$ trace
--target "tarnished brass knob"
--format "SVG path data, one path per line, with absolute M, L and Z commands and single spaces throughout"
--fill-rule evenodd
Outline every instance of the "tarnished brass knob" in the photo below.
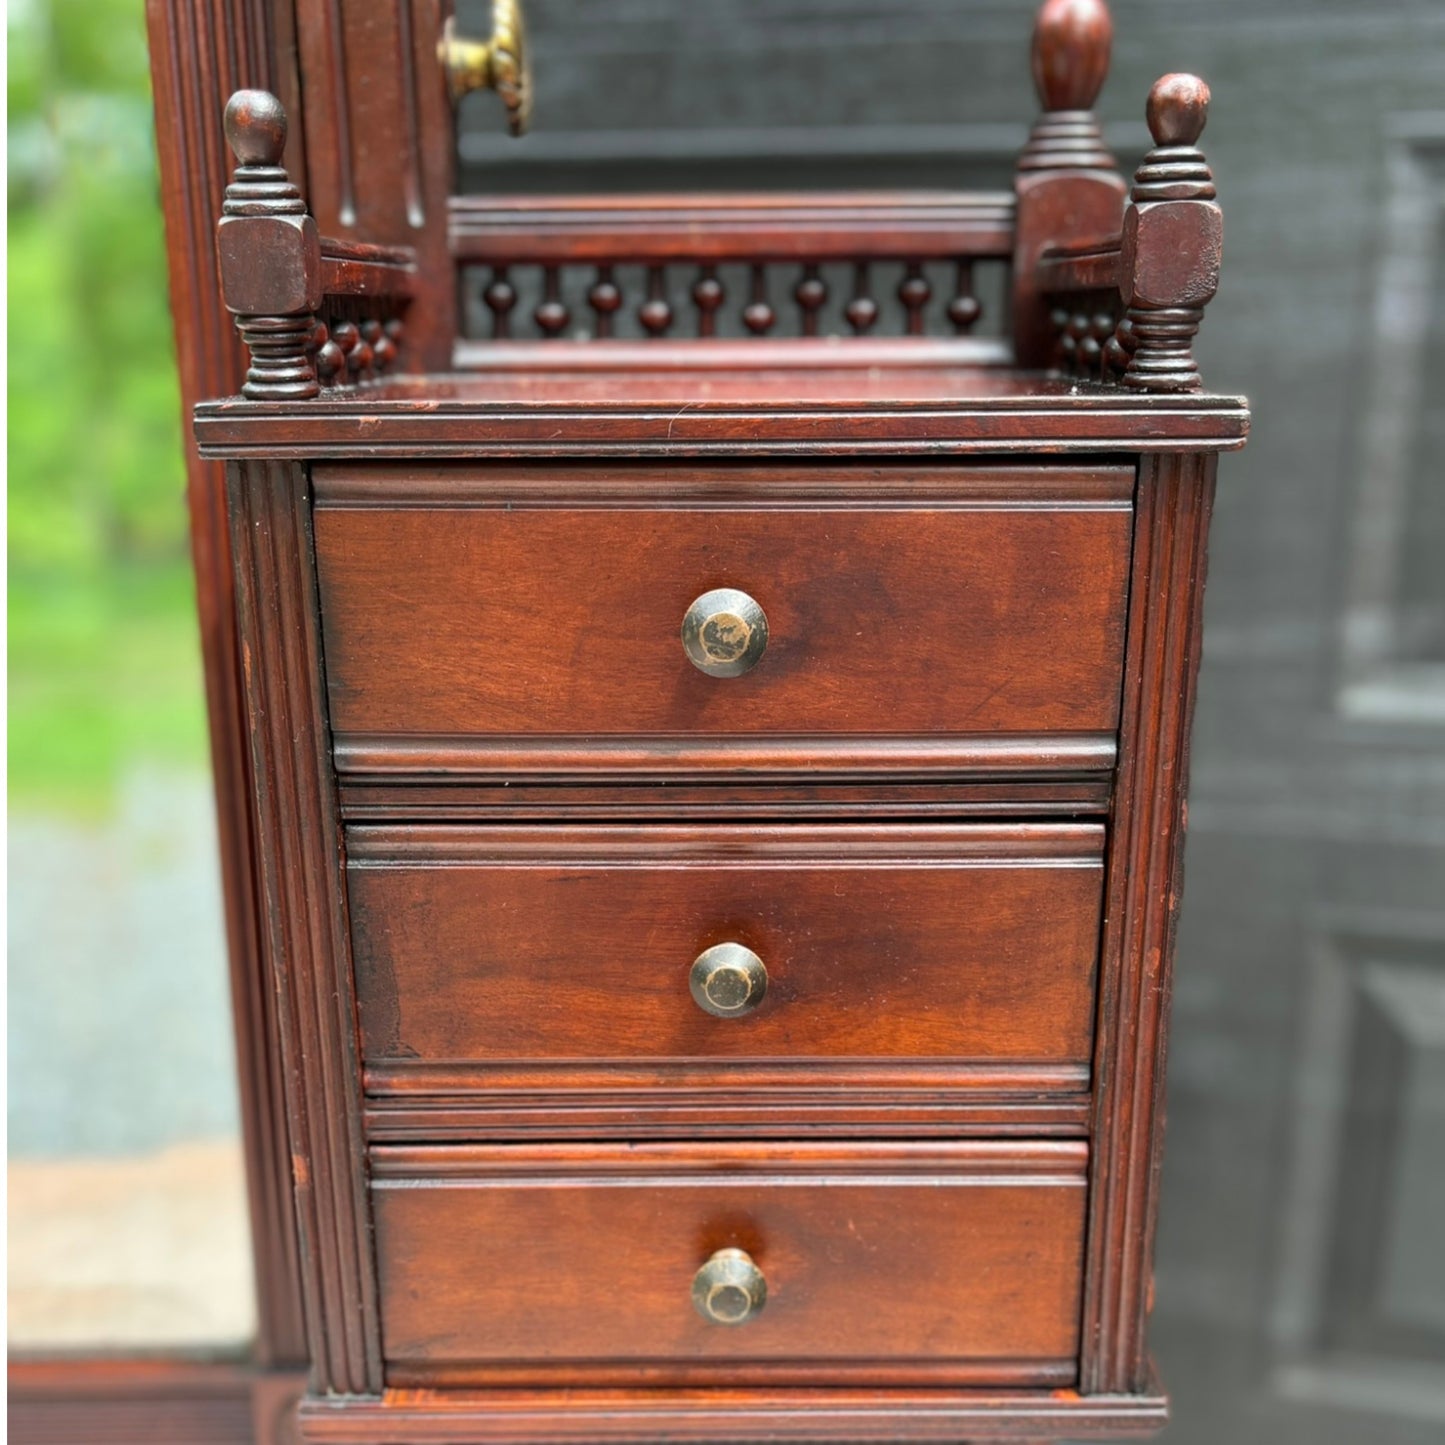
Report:
M 745 1251 L 734 1248 L 725 1248 L 714 1253 L 695 1275 L 692 1288 L 693 1303 L 699 1314 L 710 1323 L 735 1326 L 755 1318 L 766 1304 L 767 1286 L 763 1274 Z
M 768 621 L 760 605 L 745 592 L 730 588 L 718 588 L 701 595 L 689 607 L 683 620 L 681 634 L 684 648 L 690 661 L 703 672 L 716 677 L 736 677 L 748 672 L 762 657 L 768 641 Z
M 726 942 L 708 949 L 697 957 L 692 966 L 689 980 L 692 997 L 701 1009 L 718 1017 L 734 1017 L 749 1013 L 758 1007 L 764 998 L 768 981 L 767 971 L 759 956 L 741 944 Z
M 457 35 L 453 18 L 447 18 L 437 51 L 453 105 L 474 89 L 493 88 L 504 103 L 511 135 L 522 136 L 529 127 L 532 105 L 532 78 L 524 24 L 519 0 L 492 0 L 492 36 L 486 41 L 471 40 Z

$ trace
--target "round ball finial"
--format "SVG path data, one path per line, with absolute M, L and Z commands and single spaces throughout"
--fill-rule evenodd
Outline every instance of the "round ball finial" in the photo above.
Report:
M 263 90 L 240 90 L 233 94 L 227 104 L 224 116 L 224 128 L 227 139 L 238 161 L 245 166 L 279 166 L 287 135 L 287 118 L 282 103 L 273 95 Z
M 1032 44 L 1032 69 L 1037 92 L 1045 111 L 1089 110 L 1093 107 L 1107 77 L 1113 33 L 1112 17 L 1105 0 L 1045 0 L 1037 13 Z
M 1151 89 L 1146 108 L 1147 123 L 1157 147 L 1196 146 L 1205 126 L 1210 98 L 1209 86 L 1201 79 L 1191 74 L 1175 73 L 1160 78 Z

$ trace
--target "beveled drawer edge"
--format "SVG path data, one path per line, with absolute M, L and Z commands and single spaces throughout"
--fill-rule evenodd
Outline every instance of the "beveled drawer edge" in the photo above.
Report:
M 509 737 L 339 733 L 333 734 L 333 760 L 339 775 L 396 774 L 409 776 L 588 781 L 615 774 L 637 781 L 685 778 L 721 771 L 770 779 L 855 780 L 870 774 L 891 781 L 918 775 L 934 781 L 951 777 L 1048 775 L 1070 777 L 1110 774 L 1117 760 L 1117 741 L 1114 733 L 886 736 L 816 735 L 630 735 L 605 738 L 587 735 Z
M 784 867 L 797 864 L 836 867 L 871 865 L 920 866 L 1102 867 L 1106 828 L 1101 821 L 940 824 L 920 822 L 886 824 L 800 823 L 710 824 L 704 827 L 662 823 L 650 825 L 592 823 L 567 827 L 525 824 L 353 824 L 346 828 L 347 867 L 510 867 L 537 864 L 615 868 L 650 865 Z
M 885 1364 L 869 1359 L 821 1362 L 805 1357 L 778 1360 L 734 1359 L 682 1363 L 667 1357 L 620 1364 L 569 1360 L 538 1364 L 466 1362 L 435 1365 L 409 1360 L 386 1363 L 387 1385 L 417 1389 L 499 1389 L 555 1386 L 636 1388 L 640 1376 L 663 1373 L 669 1387 L 714 1388 L 743 1376 L 760 1386 L 813 1388 L 855 1386 L 961 1388 L 1068 1388 L 1078 1383 L 1078 1358 L 1076 1352 L 1058 1357 L 1040 1357 L 977 1359 L 889 1358 Z
M 392 1057 L 365 1065 L 362 1083 L 366 1094 L 481 1101 L 593 1096 L 601 1092 L 615 1101 L 632 1097 L 653 1103 L 670 1091 L 683 1096 L 719 1100 L 719 1091 L 768 1091 L 769 1098 L 816 1100 L 826 1088 L 844 1086 L 849 1092 L 901 1090 L 913 1095 L 928 1089 L 950 1094 L 1064 1097 L 1086 1095 L 1091 1085 L 1089 1062 L 1001 1061 L 952 1062 L 935 1058 L 881 1060 L 832 1057 L 748 1059 L 662 1058 L 545 1060 L 527 1059 L 438 1063 Z
M 661 465 L 641 460 L 620 464 L 616 462 L 531 464 L 501 461 L 489 465 L 319 464 L 312 468 L 313 499 L 318 510 L 369 508 L 388 510 L 552 506 L 582 509 L 611 508 L 746 510 L 882 507 L 891 510 L 967 509 L 1126 510 L 1131 509 L 1137 468 L 1132 463 L 1018 464 L 939 464 L 924 458 L 912 465 L 883 462 L 861 465 L 840 460 L 827 464 L 698 463 Z
M 827 1138 L 875 1139 L 960 1138 L 1088 1138 L 1093 1098 L 1087 1091 L 1051 1094 L 973 1090 L 946 1093 L 916 1089 L 862 1089 L 855 1087 L 746 1092 L 733 1088 L 531 1093 L 444 1096 L 403 1093 L 367 1097 L 361 1114 L 366 1137 L 372 1143 L 522 1142 L 620 1138 L 677 1140 Z
M 377 1144 L 370 1147 L 372 1188 L 409 1188 L 421 1182 L 483 1184 L 490 1182 L 656 1179 L 728 1176 L 760 1181 L 783 1178 L 948 1181 L 972 1184 L 1002 1181 L 1084 1189 L 1086 1185 L 1090 1147 L 1084 1140 L 968 1140 L 853 1143 L 752 1141 L 617 1143 L 433 1144 Z
M 870 820 L 1075 818 L 1106 815 L 1111 797 L 1109 778 L 941 783 L 895 781 L 883 786 L 867 781 L 805 783 L 694 778 L 684 782 L 613 781 L 586 785 L 517 779 L 490 782 L 447 778 L 366 775 L 341 779 L 338 792 L 344 822 L 479 822 L 546 818 L 553 822 L 792 820 L 796 822 Z

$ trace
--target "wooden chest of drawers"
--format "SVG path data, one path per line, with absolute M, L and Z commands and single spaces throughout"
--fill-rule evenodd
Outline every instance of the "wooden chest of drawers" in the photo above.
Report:
M 1053 84 L 1010 214 L 1016 309 L 1010 348 L 905 337 L 840 360 L 850 342 L 701 340 L 657 353 L 623 341 L 459 344 L 445 375 L 375 376 L 406 333 L 365 311 L 389 295 L 423 308 L 431 292 L 404 255 L 318 239 L 286 195 L 273 101 L 247 94 L 229 116 L 239 158 L 221 247 L 254 363 L 247 399 L 203 405 L 196 424 L 205 455 L 227 459 L 270 958 L 278 1001 L 315 1381 L 300 1422 L 308 1441 L 1045 1438 L 1149 1431 L 1164 1418 L 1145 1343 L 1167 1006 L 1206 532 L 1217 452 L 1243 442 L 1244 404 L 1198 391 L 1188 347 L 1216 257 L 1198 83 L 1172 77 L 1150 103 L 1158 143 L 1125 211 L 1123 185 L 1086 146 L 1093 122 Z M 1092 4 L 1048 4 L 1037 44 L 1086 70 Z M 900 197 L 849 238 L 856 254 L 891 256 Z M 743 228 L 727 241 L 762 274 L 776 251 Z M 555 261 L 545 266 L 539 328 L 562 301 Z M 357 384 L 318 390 L 329 366 L 351 366 Z M 969 244 L 967 207 L 953 212 L 952 247 Z M 1088 230 L 1111 206 L 1121 243 Z M 687 252 L 649 252 L 655 277 Z

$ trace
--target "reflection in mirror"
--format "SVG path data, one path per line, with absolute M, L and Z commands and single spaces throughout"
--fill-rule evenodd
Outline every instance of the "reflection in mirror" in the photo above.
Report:
M 128 0 L 106 4 L 105 46 L 94 45 L 95 8 L 33 3 L 10 7 L 10 296 L 25 298 L 25 326 L 12 328 L 9 379 L 9 1333 L 12 1350 L 31 1352 L 240 1347 L 252 1335 L 255 1310 L 197 629 L 187 541 L 179 413 L 166 293 L 141 4 Z

